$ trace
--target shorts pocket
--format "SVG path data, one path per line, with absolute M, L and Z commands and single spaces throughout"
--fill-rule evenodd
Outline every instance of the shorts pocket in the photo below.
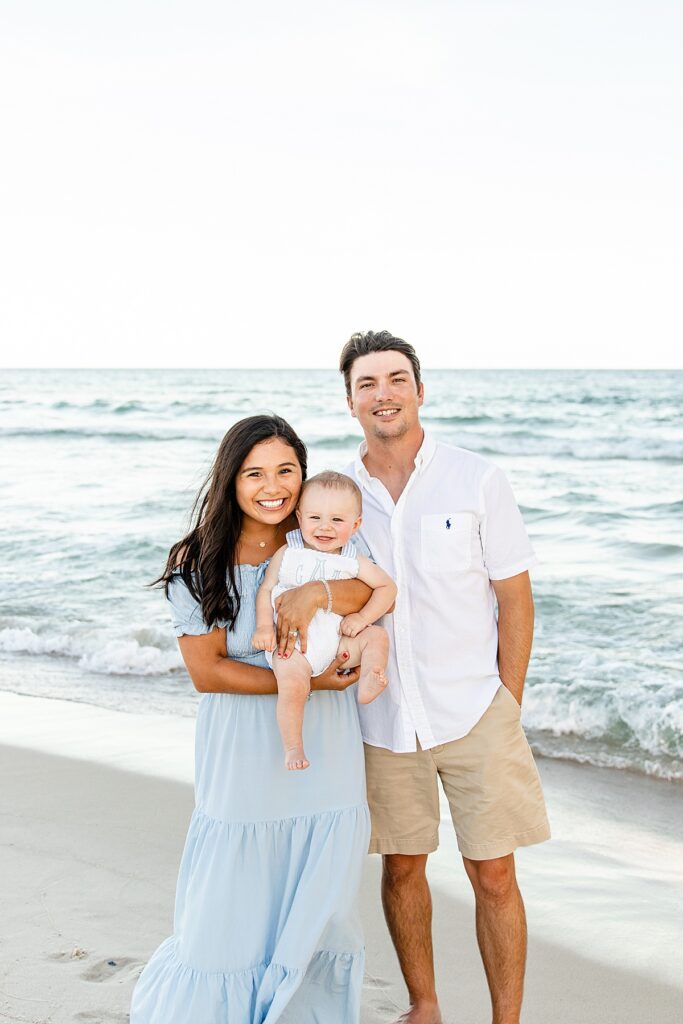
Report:
M 521 706 L 517 700 L 506 685 L 501 682 L 501 689 L 504 693 L 502 695 L 514 712 L 517 718 L 521 718 Z
M 474 516 L 471 512 L 454 512 L 449 513 L 422 515 L 421 520 L 421 559 L 424 570 L 430 573 L 441 574 L 464 571 L 470 568 L 472 561 L 472 543 Z

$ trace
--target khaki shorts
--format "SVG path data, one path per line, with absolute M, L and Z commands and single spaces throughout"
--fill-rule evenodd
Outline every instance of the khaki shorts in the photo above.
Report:
M 440 814 L 437 776 L 441 781 L 448 801 L 460 851 L 471 860 L 485 860 L 505 856 L 519 847 L 542 842 L 551 836 L 538 772 L 520 722 L 520 707 L 508 689 L 502 685 L 486 712 L 466 736 L 431 749 L 405 753 L 395 753 L 380 747 L 365 745 L 367 785 L 372 824 L 370 852 L 384 854 L 427 854 L 437 849 Z

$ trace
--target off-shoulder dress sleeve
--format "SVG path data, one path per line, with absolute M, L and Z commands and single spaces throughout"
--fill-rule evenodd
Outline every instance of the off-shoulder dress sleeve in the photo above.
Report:
M 211 631 L 203 619 L 201 606 L 191 594 L 179 573 L 174 573 L 169 581 L 168 592 L 168 600 L 170 605 L 172 619 L 176 637 L 184 635 L 196 636 L 206 634 Z

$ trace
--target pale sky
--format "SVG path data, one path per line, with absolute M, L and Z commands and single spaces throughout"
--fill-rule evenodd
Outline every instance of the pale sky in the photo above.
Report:
M 423 0 L 385 2 L 146 0 L 2 0 L 0 7 L 0 364 L 7 366 L 334 366 L 340 346 L 354 329 L 388 329 L 412 342 L 427 367 L 682 366 L 683 253 L 683 7 L 679 1 Z

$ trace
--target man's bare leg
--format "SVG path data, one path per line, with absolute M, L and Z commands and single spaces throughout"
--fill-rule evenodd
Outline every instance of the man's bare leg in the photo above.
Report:
M 288 770 L 302 770 L 310 766 L 303 747 L 302 731 L 305 704 L 311 688 L 311 667 L 306 659 L 298 650 L 294 650 L 289 658 L 279 658 L 276 653 L 273 659 L 273 669 L 278 685 L 278 694 L 276 715 L 285 753 L 285 765 Z
M 463 857 L 465 868 L 474 890 L 476 905 L 476 934 L 492 999 L 492 1024 L 519 1024 L 522 1003 L 527 939 L 525 911 L 515 874 L 514 855 L 484 861 L 474 861 Z
M 436 994 L 431 933 L 432 911 L 431 897 L 426 877 L 427 855 L 392 855 L 383 855 L 382 899 L 386 920 L 408 990 L 410 1002 L 410 1010 L 393 1024 L 443 1024 Z

